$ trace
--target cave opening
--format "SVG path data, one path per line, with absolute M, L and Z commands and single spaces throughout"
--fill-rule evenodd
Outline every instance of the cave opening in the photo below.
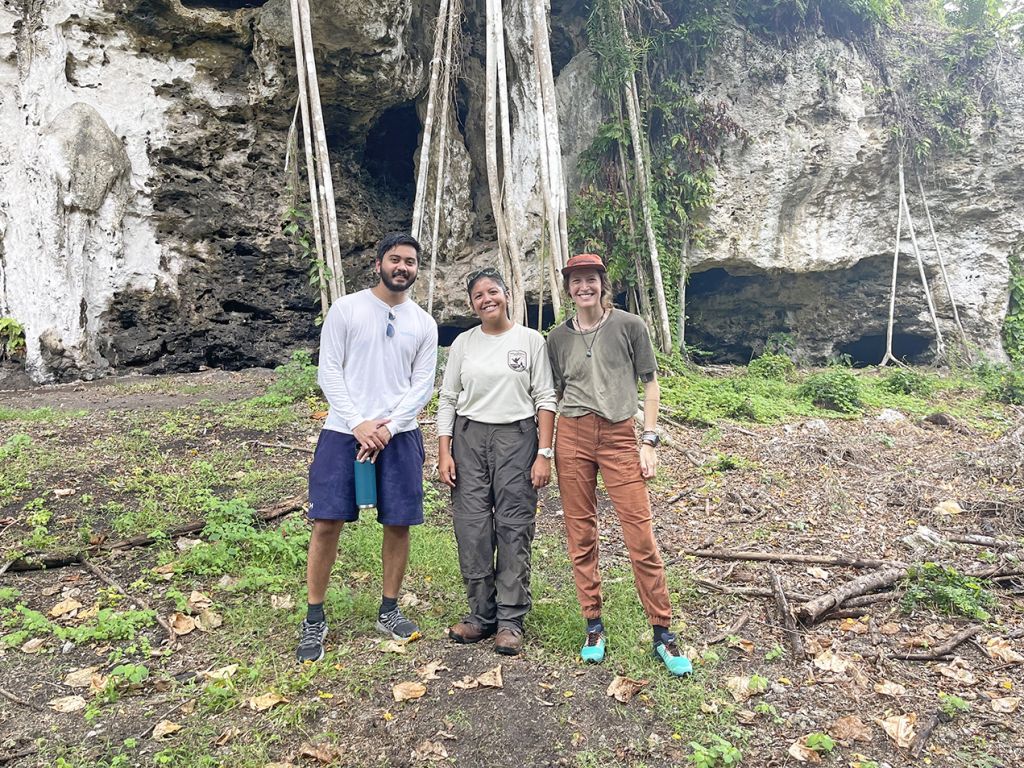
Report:
M 859 368 L 879 365 L 885 354 L 886 346 L 886 336 L 882 334 L 864 335 L 838 348 L 840 355 L 848 355 L 853 366 Z M 893 353 L 896 358 L 904 362 L 917 364 L 927 362 L 926 358 L 931 349 L 933 339 L 918 334 L 893 332 Z
M 192 9 L 210 9 L 229 12 L 244 9 L 262 7 L 268 0 L 181 0 L 182 6 Z
M 381 190 L 411 205 L 415 195 L 415 159 L 421 128 L 414 100 L 387 109 L 371 127 L 366 139 L 363 157 L 363 167 L 381 186 Z

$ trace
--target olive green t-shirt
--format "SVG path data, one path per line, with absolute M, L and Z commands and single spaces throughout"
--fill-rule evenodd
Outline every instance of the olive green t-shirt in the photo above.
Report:
M 656 358 L 647 328 L 640 317 L 614 308 L 610 315 L 597 329 L 583 333 L 576 330 L 571 320 L 553 329 L 548 335 L 547 346 L 556 392 L 560 399 L 559 414 L 575 418 L 593 412 L 613 423 L 633 417 L 638 409 L 638 381 L 650 381 L 657 370 Z

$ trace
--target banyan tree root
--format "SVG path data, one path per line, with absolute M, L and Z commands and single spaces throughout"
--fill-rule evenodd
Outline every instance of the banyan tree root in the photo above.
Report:
M 800 606 L 796 611 L 797 619 L 806 624 L 815 623 L 826 613 L 840 606 L 845 600 L 867 594 L 876 590 L 891 586 L 907 574 L 907 568 L 885 568 L 885 569 L 865 574 L 843 584 L 825 594 Z

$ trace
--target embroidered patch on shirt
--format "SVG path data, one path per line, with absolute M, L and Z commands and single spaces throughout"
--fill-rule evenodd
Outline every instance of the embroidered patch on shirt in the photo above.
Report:
M 508 353 L 508 365 L 513 371 L 522 372 L 526 370 L 528 357 L 526 350 L 510 350 Z

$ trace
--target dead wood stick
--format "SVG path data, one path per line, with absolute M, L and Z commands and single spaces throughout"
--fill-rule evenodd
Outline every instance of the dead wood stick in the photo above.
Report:
M 173 644 L 176 638 L 176 634 L 173 629 L 146 600 L 138 596 L 129 594 L 124 588 L 97 565 L 85 558 L 82 563 L 91 573 L 144 610 L 153 612 L 159 625 L 167 632 L 169 643 Z
M 828 612 L 818 620 L 820 621 L 840 620 L 850 618 L 860 618 L 870 613 L 867 609 L 859 608 L 849 609 L 842 608 Z
M 907 661 L 932 661 L 948 655 L 959 645 L 978 634 L 983 629 L 982 625 L 973 625 L 961 631 L 942 644 L 927 652 L 919 653 L 892 654 L 892 658 Z
M 697 579 L 696 583 L 701 586 L 723 593 L 745 596 L 770 598 L 774 596 L 774 591 L 768 588 L 756 587 L 732 587 L 708 580 L 701 579 Z M 792 599 L 804 602 L 813 599 L 813 596 L 802 593 L 792 592 L 787 594 Z
M 795 660 L 800 660 L 804 658 L 805 654 L 800 635 L 796 627 L 796 621 L 789 604 L 779 576 L 775 568 L 769 568 L 769 573 L 777 609 L 781 619 L 784 632 Z
M 707 639 L 706 644 L 711 645 L 721 642 L 731 636 L 737 635 L 750 620 L 750 616 L 749 612 L 745 612 L 725 630 Z
M 941 722 L 948 720 L 949 716 L 940 711 L 936 711 L 930 716 L 916 736 L 910 747 L 910 753 L 912 757 L 918 757 L 924 749 L 926 744 L 930 738 L 935 727 Z
M 33 745 L 5 755 L 0 755 L 0 765 L 17 760 L 21 758 L 30 756 L 38 752 L 38 747 Z
M 877 559 L 850 558 L 838 556 L 810 555 L 781 552 L 738 551 L 728 550 L 682 550 L 683 554 L 704 558 L 728 560 L 743 560 L 785 563 L 822 564 L 859 568 L 880 568 L 890 566 L 904 566 L 896 561 Z
M 258 447 L 269 448 L 277 448 L 310 454 L 314 454 L 315 450 L 307 447 L 287 444 L 281 442 L 273 443 L 267 443 L 259 441 L 253 441 L 253 444 Z
M 896 592 L 892 591 L 887 591 L 874 594 L 865 595 L 854 597 L 844 601 L 840 607 L 844 609 L 851 608 L 858 608 L 886 600 L 892 599 L 896 597 Z
M 952 534 L 945 536 L 949 542 L 980 546 L 998 550 L 1009 549 L 1018 546 L 1018 543 L 1013 541 L 979 534 Z
M 814 623 L 825 613 L 841 605 L 844 601 L 854 597 L 860 596 L 881 588 L 890 586 L 907 574 L 906 568 L 887 568 L 875 572 L 864 574 L 841 585 L 826 594 L 812 600 L 799 607 L 796 612 L 798 618 L 805 623 Z
M 0 696 L 12 702 L 41 712 L 46 710 L 41 706 L 21 698 L 4 688 L 0 688 Z
M 0 566 L 0 575 L 3 575 L 11 566 L 14 562 L 14 560 L 8 560 Z
M 154 722 L 143 731 L 138 734 L 135 738 L 140 741 L 148 736 L 161 721 L 165 720 L 172 714 L 180 709 L 188 703 L 198 697 L 190 697 L 184 699 L 174 706 L 165 712 Z

